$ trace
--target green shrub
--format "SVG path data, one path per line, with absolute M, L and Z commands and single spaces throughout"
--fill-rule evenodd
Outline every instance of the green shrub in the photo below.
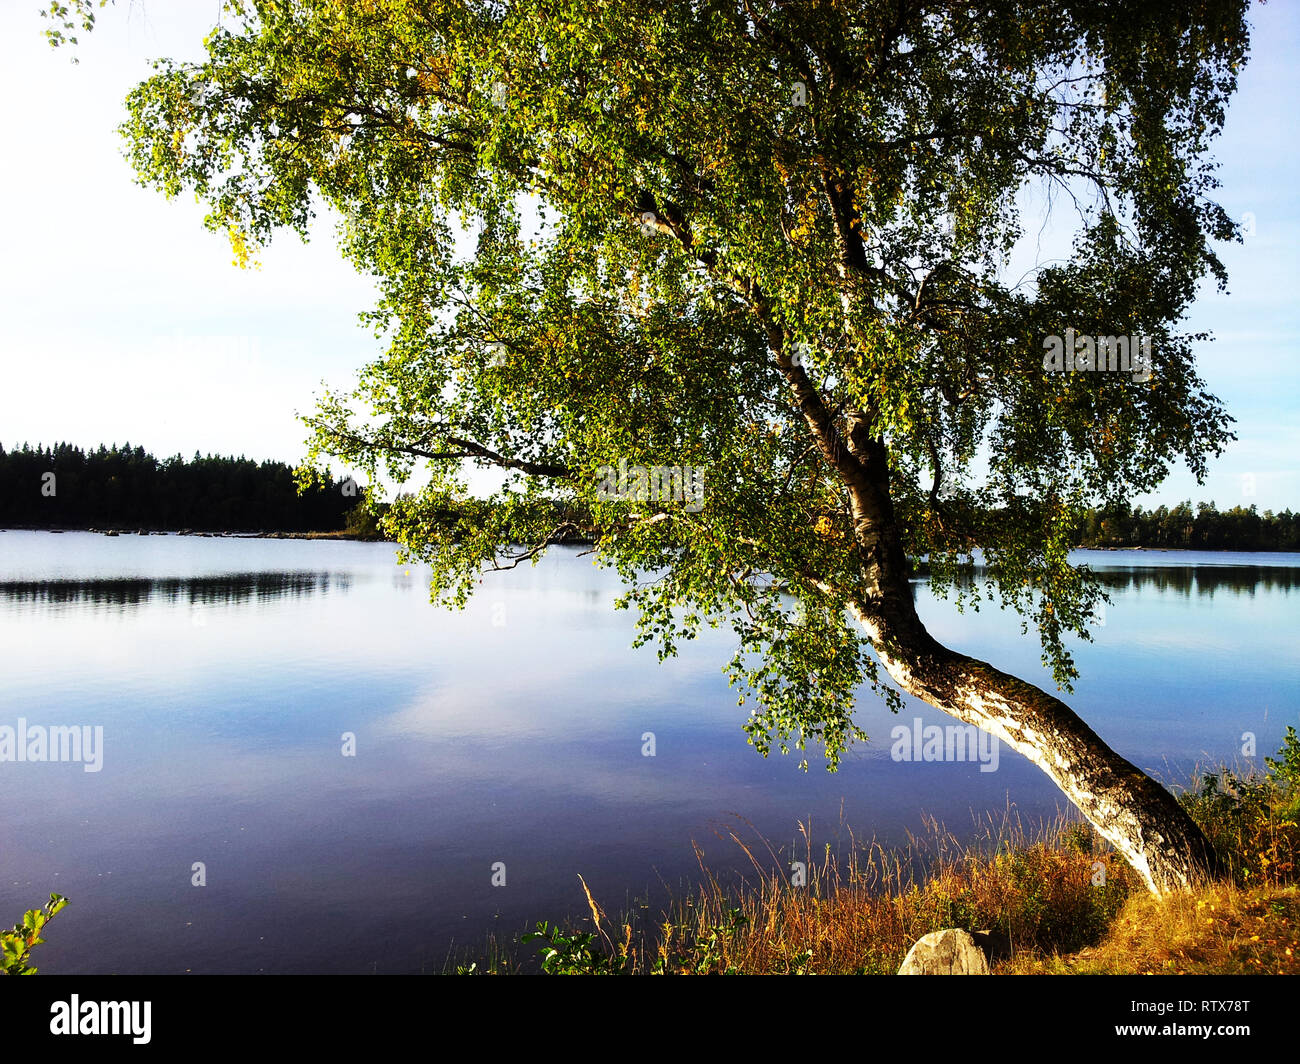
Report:
M 1267 883 L 1284 884 L 1294 881 L 1300 848 L 1300 737 L 1293 726 L 1288 727 L 1277 757 L 1266 757 L 1267 770 L 1239 775 L 1229 770 L 1203 775 L 1199 787 L 1180 796 L 1180 801 L 1207 836 L 1224 861 L 1233 878 L 1244 884 Z
M 20 922 L 9 931 L 0 931 L 0 948 L 2 952 L 3 973 L 7 975 L 36 975 L 37 969 L 29 965 L 30 951 L 45 941 L 39 934 L 47 922 L 67 905 L 66 897 L 51 893 L 49 901 L 43 909 L 27 911 Z

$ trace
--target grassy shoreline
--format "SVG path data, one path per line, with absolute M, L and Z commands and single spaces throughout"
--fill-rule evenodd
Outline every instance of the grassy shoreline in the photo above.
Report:
M 962 842 L 931 820 L 927 834 L 900 851 L 854 841 L 844 859 L 833 860 L 828 846 L 821 857 L 805 829 L 802 854 L 780 856 L 768 846 L 731 835 L 751 862 L 755 875 L 740 885 L 724 887 L 701 861 L 701 883 L 673 900 L 654 924 L 630 914 L 611 919 L 581 881 L 590 917 L 560 925 L 545 924 L 507 944 L 492 940 L 483 956 L 448 963 L 447 974 L 518 974 L 538 969 L 551 974 L 894 974 L 914 941 L 932 931 L 955 927 L 983 934 L 994 974 L 1300 974 L 1300 739 L 1290 727 L 1278 757 L 1265 759 L 1266 768 L 1207 772 L 1178 797 L 1226 860 L 1227 878 L 1158 900 L 1091 826 L 1070 815 L 1030 830 L 1011 814 L 986 824 L 978 839 Z M 789 883 L 789 862 L 803 858 L 807 872 L 804 886 Z

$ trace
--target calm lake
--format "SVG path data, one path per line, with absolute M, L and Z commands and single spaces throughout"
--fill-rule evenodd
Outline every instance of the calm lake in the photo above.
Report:
M 799 823 L 810 824 L 815 852 L 855 836 L 900 844 L 931 814 L 960 835 L 987 814 L 1050 817 L 1067 803 L 1039 770 L 1003 746 L 994 772 L 988 764 L 891 760 L 891 728 L 954 722 L 915 701 L 896 718 L 866 691 L 857 715 L 873 742 L 853 748 L 832 776 L 811 749 L 806 774 L 794 754 L 763 759 L 745 742 L 743 710 L 721 671 L 735 644 L 729 631 L 710 632 L 661 666 L 652 649 L 632 650 L 633 616 L 610 608 L 619 585 L 576 549 L 554 550 L 539 566 L 488 577 L 465 612 L 433 608 L 419 568 L 397 567 L 390 544 L 5 531 L 0 534 L 0 728 L 102 727 L 98 763 L 0 761 L 0 923 L 8 925 L 56 891 L 72 899 L 33 958 L 43 973 L 412 972 L 441 970 L 452 948 L 480 950 L 489 931 L 506 939 L 536 922 L 586 914 L 579 873 L 610 914 L 700 877 L 693 840 L 720 878 L 753 869 L 728 832 L 761 833 L 783 860 L 804 852 Z M 1300 555 L 1079 552 L 1111 584 L 1113 600 L 1093 643 L 1074 648 L 1082 675 L 1068 701 L 1116 750 L 1166 782 L 1187 782 L 1199 764 L 1263 762 L 1300 717 Z M 938 639 L 1051 689 L 1036 637 L 1021 635 L 1017 617 L 989 610 L 961 615 L 918 583 L 919 608 Z M 1257 736 L 1258 756 L 1242 758 L 1242 733 Z M 654 756 L 643 756 L 643 733 L 654 733 Z M 344 756 L 344 732 L 355 736 L 355 756 Z M 202 861 L 206 886 L 191 883 Z

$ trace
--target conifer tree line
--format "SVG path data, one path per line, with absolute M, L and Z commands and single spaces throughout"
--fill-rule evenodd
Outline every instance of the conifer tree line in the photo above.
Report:
M 280 462 L 198 454 L 187 460 L 179 455 L 161 460 L 129 443 L 85 450 L 64 442 L 51 447 L 22 446 L 8 452 L 0 444 L 0 528 L 193 530 L 214 532 L 259 531 L 306 532 L 344 530 L 350 513 L 362 501 L 363 491 L 340 480 L 329 484 L 317 483 L 300 494 L 292 467 Z

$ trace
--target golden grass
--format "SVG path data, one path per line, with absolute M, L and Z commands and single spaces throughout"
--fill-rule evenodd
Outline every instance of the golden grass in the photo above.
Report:
M 965 844 L 931 820 L 928 833 L 902 850 L 852 843 L 845 862 L 834 861 L 827 846 L 818 857 L 805 826 L 799 856 L 782 858 L 760 838 L 755 846 L 735 830 L 728 834 L 747 857 L 756 874 L 738 887 L 724 888 L 701 859 L 702 886 L 670 906 L 660 926 L 645 932 L 624 921 L 621 934 L 632 971 L 687 974 L 750 973 L 894 974 L 914 940 L 931 931 L 954 926 L 993 932 L 1014 950 L 1042 955 L 1078 949 L 1097 941 L 1138 883 L 1133 873 L 1111 853 L 1089 827 L 1061 818 L 1031 840 L 1018 820 L 1008 814 L 1000 823 L 987 822 L 981 839 Z M 807 884 L 795 887 L 787 878 L 788 860 L 802 860 L 807 867 Z
M 1018 956 L 996 970 L 1010 974 L 1300 974 L 1300 887 L 1267 885 L 1243 888 L 1228 884 L 1219 884 L 1192 894 L 1181 894 L 1159 899 L 1142 892 L 1130 897 L 1101 943 L 1070 956 Z
M 738 891 L 723 891 L 709 873 L 697 894 L 679 903 L 662 926 L 655 957 L 663 970 L 750 973 L 894 974 L 917 938 L 946 926 L 996 933 L 1005 951 L 992 965 L 993 974 L 1300 974 L 1300 887 L 1281 880 L 1214 883 L 1196 892 L 1155 898 L 1089 825 L 1062 818 L 1030 838 L 1019 823 L 1007 816 L 995 832 L 990 821 L 982 838 L 964 846 L 932 820 L 927 839 L 915 839 L 903 854 L 874 846 L 854 850 L 843 872 L 828 857 L 811 869 L 808 887 L 797 888 L 771 873 Z M 756 869 L 761 868 L 749 847 L 744 847 Z

